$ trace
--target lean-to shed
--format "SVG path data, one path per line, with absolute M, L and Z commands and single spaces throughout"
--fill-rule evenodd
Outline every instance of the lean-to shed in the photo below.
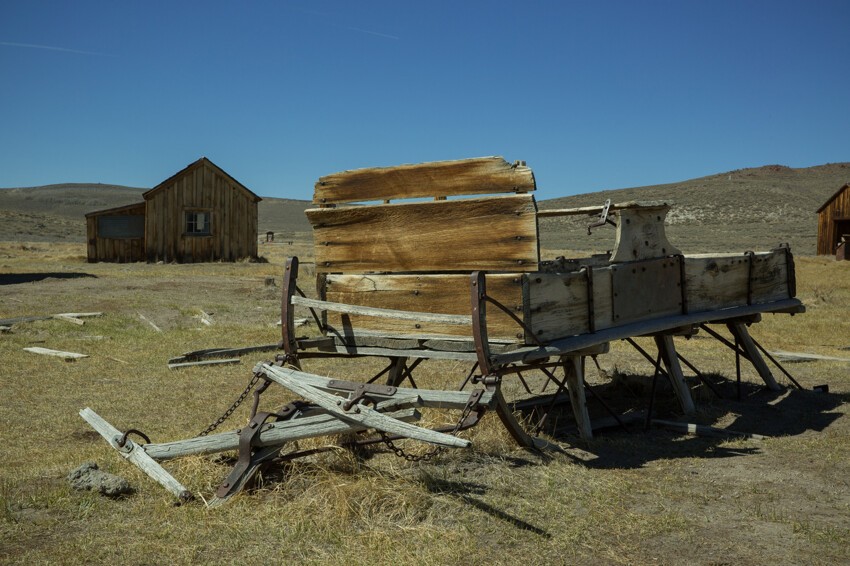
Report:
M 87 231 L 87 256 L 89 262 L 103 261 L 124 262 L 137 262 L 145 259 L 144 243 L 145 239 L 145 202 L 93 212 L 86 214 Z
M 846 235 L 850 237 L 850 182 L 844 185 L 817 210 L 818 216 L 818 230 L 817 255 L 834 255 L 842 237 Z
M 257 225 L 259 197 L 208 159 L 203 157 L 143 194 L 144 202 L 119 208 L 93 212 L 86 215 L 88 228 L 88 261 L 149 261 L 182 262 L 233 261 L 257 256 Z M 131 219 L 121 219 L 119 215 L 126 215 Z

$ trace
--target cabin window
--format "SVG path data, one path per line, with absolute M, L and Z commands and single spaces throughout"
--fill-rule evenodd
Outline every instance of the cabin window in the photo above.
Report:
M 211 235 L 211 211 L 206 211 L 193 210 L 185 212 L 185 231 L 187 235 Z
M 106 239 L 139 239 L 144 237 L 144 215 L 107 215 L 97 217 L 97 225 L 98 237 Z

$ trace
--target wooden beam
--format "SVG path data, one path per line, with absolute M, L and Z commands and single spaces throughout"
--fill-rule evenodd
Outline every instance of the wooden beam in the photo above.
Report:
M 319 205 L 326 205 L 368 201 L 384 201 L 403 198 L 441 197 L 458 195 L 489 194 L 515 192 L 527 192 L 535 190 L 535 181 L 531 170 L 523 163 L 510 164 L 501 157 L 484 157 L 463 160 L 435 162 L 382 168 L 371 168 L 346 171 L 321 177 L 315 185 L 313 203 Z
M 662 361 L 665 367 L 673 389 L 679 402 L 681 409 L 685 415 L 693 414 L 696 410 L 689 388 L 685 380 L 676 350 L 673 338 L 670 334 L 659 334 L 654 336 L 654 340 L 661 355 Z
M 767 386 L 772 391 L 782 391 L 780 387 L 748 332 L 747 328 L 742 322 L 735 322 L 727 324 L 727 328 L 737 339 L 739 344 L 745 353 L 747 357 Z
M 713 311 L 671 316 L 632 323 L 600 330 L 594 333 L 588 333 L 556 340 L 543 347 L 527 347 L 504 353 L 492 355 L 493 364 L 498 365 L 520 362 L 526 363 L 553 356 L 562 355 L 598 344 L 630 337 L 656 333 L 690 324 L 696 324 L 758 313 L 779 312 L 789 309 L 793 309 L 801 304 L 798 299 L 787 299 L 773 302 L 720 309 Z
M 182 501 L 187 501 L 193 498 L 191 492 L 170 475 L 164 468 L 150 457 L 141 446 L 137 445 L 130 439 L 126 439 L 124 446 L 118 446 L 118 440 L 123 435 L 119 430 L 106 421 L 91 409 L 87 407 L 79 412 L 80 416 L 114 448 L 122 458 L 127 459 L 138 467 L 146 474 L 176 496 Z
M 341 408 L 343 401 L 341 397 L 328 393 L 306 383 L 296 375 L 303 373 L 286 368 L 277 368 L 264 364 L 262 367 L 267 377 L 295 393 L 320 406 L 345 422 L 361 424 L 366 427 L 438 445 L 453 447 L 467 448 L 471 445 L 470 441 L 446 434 L 426 429 L 400 421 L 383 414 L 365 405 L 355 405 L 351 410 L 346 411 Z
M 593 437 L 593 430 L 586 404 L 586 399 L 582 364 L 582 360 L 580 356 L 572 355 L 563 357 L 563 362 L 566 374 L 565 378 L 568 391 L 573 412 L 580 437 L 584 440 L 591 440 Z
M 274 446 L 303 439 L 366 430 L 367 426 L 343 421 L 330 414 L 324 414 L 268 424 L 261 433 L 257 442 L 258 447 Z M 239 448 L 239 435 L 236 430 L 227 432 L 166 443 L 144 445 L 145 452 L 154 459 L 160 461 L 191 455 L 210 454 Z M 415 408 L 409 408 L 387 413 L 388 417 L 407 422 L 414 421 L 420 417 Z

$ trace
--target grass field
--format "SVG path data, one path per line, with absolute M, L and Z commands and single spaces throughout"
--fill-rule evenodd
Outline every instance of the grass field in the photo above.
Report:
M 721 400 L 693 381 L 698 412 L 693 421 L 772 437 L 766 440 L 727 440 L 685 436 L 659 429 L 606 432 L 587 444 L 567 432 L 554 439 L 564 451 L 542 454 L 516 449 L 494 415 L 463 435 L 473 441 L 473 449 L 450 451 L 428 463 L 410 463 L 378 449 L 357 457 L 342 449 L 294 463 L 223 508 L 209 509 L 202 505 L 228 471 L 228 458 L 189 458 L 165 466 L 200 498 L 178 508 L 173 497 L 115 454 L 76 414 L 88 405 L 120 429 L 139 428 L 157 442 L 193 436 L 221 413 L 247 384 L 253 364 L 270 356 L 244 356 L 241 365 L 171 371 L 165 366 L 169 357 L 195 349 L 275 343 L 279 338 L 279 287 L 264 284 L 268 277 L 280 278 L 284 257 L 293 253 L 309 260 L 308 243 L 263 245 L 259 251 L 267 261 L 256 263 L 173 265 L 86 264 L 84 244 L 0 243 L 0 318 L 66 312 L 104 311 L 81 327 L 58 319 L 20 323 L 0 336 L 0 420 L 0 561 L 7 563 L 278 563 L 293 559 L 310 563 L 429 564 L 833 564 L 850 562 L 850 363 L 819 361 L 786 365 L 807 391 L 765 392 L 751 367 L 744 365 L 744 399 L 734 399 L 735 357 L 717 342 L 701 335 L 676 344 L 688 360 L 725 381 Z M 795 317 L 769 315 L 751 331 L 767 348 L 850 358 L 850 263 L 798 256 L 798 293 L 809 312 Z M 621 408 L 645 408 L 651 367 L 620 341 L 600 361 L 603 371 L 589 370 L 589 381 Z M 64 476 L 88 459 L 129 480 L 137 493 L 119 500 L 71 490 Z M 345 378 L 367 377 L 379 363 L 374 361 L 306 362 L 305 370 Z M 467 370 L 460 363 L 435 363 L 417 375 L 421 387 L 455 387 Z M 30 345 L 89 354 L 75 363 L 22 351 Z M 277 386 L 263 396 L 272 407 L 289 399 Z M 676 416 L 671 391 L 660 391 L 661 410 Z M 242 406 L 226 427 L 235 428 L 244 422 L 249 408 Z M 212 326 L 201 323 L 201 311 L 211 316 Z M 810 391 L 826 382 L 829 394 Z M 140 314 L 163 330 L 158 333 Z

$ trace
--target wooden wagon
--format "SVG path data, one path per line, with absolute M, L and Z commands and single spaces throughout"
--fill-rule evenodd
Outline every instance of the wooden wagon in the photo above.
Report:
M 693 413 L 694 405 L 672 337 L 704 329 L 751 363 L 771 390 L 780 388 L 761 354 L 766 352 L 749 334 L 746 326 L 758 321 L 763 313 L 800 313 L 805 309 L 795 297 L 794 259 L 787 245 L 765 252 L 685 256 L 665 236 L 666 203 L 622 203 L 579 209 L 538 211 L 534 198 L 535 178 L 526 164 L 494 157 L 349 171 L 323 177 L 315 184 L 314 208 L 307 210 L 315 243 L 316 298 L 308 297 L 299 283 L 297 257 L 286 260 L 281 307 L 282 337 L 275 361 L 257 364 L 246 392 L 257 386 L 250 423 L 238 430 L 167 443 L 138 445 L 87 408 L 80 414 L 118 450 L 182 499 L 191 495 L 156 462 L 185 455 L 238 450 L 238 463 L 216 493 L 220 502 L 238 492 L 264 464 L 280 457 L 287 442 L 309 437 L 343 433 L 362 433 L 360 442 L 382 441 L 404 456 L 394 442 L 411 438 L 442 447 L 468 447 L 471 443 L 456 433 L 477 424 L 486 413 L 495 412 L 519 444 L 531 448 L 547 444 L 519 423 L 504 395 L 504 384 L 537 371 L 556 386 L 552 397 L 568 396 L 581 439 L 594 435 L 584 395 L 593 393 L 584 379 L 584 358 L 605 353 L 611 340 L 627 339 L 670 381 L 683 414 Z M 585 258 L 540 260 L 538 218 L 570 214 L 592 215 L 596 225 L 616 224 L 616 239 L 612 252 Z M 311 374 L 306 361 L 324 357 L 385 357 L 386 367 L 367 381 Z M 431 390 L 416 387 L 415 370 L 425 360 L 453 360 L 467 363 L 460 390 Z M 260 393 L 275 382 L 304 399 L 273 412 L 258 411 Z M 456 424 L 437 431 L 414 424 L 426 408 L 461 411 Z M 296 309 L 311 314 L 318 332 L 307 336 L 295 325 Z M 639 348 L 632 338 L 651 335 L 658 352 L 655 357 Z M 723 339 L 710 325 L 727 326 L 734 340 Z

